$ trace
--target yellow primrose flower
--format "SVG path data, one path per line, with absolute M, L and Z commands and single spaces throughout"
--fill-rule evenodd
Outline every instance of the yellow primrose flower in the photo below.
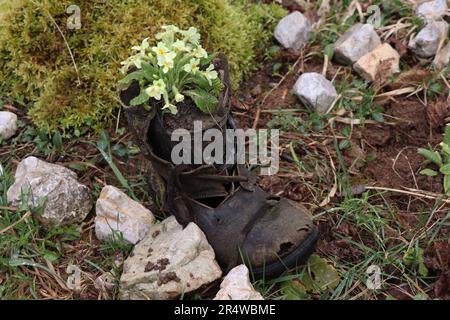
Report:
M 162 109 L 162 110 L 166 110 L 167 109 L 174 115 L 176 115 L 178 112 L 177 107 L 175 105 L 168 103 L 166 104 L 165 104 L 163 108 Z
M 218 78 L 218 73 L 213 69 L 215 68 L 213 64 L 211 64 L 203 73 L 206 78 L 210 80 L 214 80 Z
M 212 63 L 203 73 L 202 71 L 203 76 L 207 79 L 210 85 L 212 85 L 212 80 L 214 80 L 218 78 L 218 74 L 217 71 L 214 70 L 214 66 Z
M 170 52 L 170 51 L 164 43 L 160 42 L 159 42 L 157 46 L 152 48 L 152 51 L 155 52 L 158 57 L 163 56 Z
M 172 88 L 173 93 L 174 91 L 175 96 L 175 100 L 176 102 L 180 102 L 184 101 L 185 98 L 184 95 L 180 94 L 178 89 L 174 86 Z
M 186 42 L 189 42 L 195 45 L 198 45 L 201 37 L 196 28 L 192 27 L 185 31 L 181 31 L 186 40 Z
M 161 100 L 161 98 L 165 91 L 166 87 L 166 86 L 163 80 L 161 78 L 160 80 L 154 81 L 152 86 L 148 87 L 145 91 L 150 97 L 155 99 L 157 100 Z
M 149 39 L 150 38 L 145 38 L 140 46 L 136 46 L 132 47 L 132 50 L 138 51 L 143 54 L 145 54 L 147 50 L 148 50 L 150 46 L 148 41 Z
M 158 56 L 158 65 L 162 67 L 163 67 L 163 72 L 166 73 L 171 69 L 174 67 L 174 60 L 176 57 L 176 53 L 174 52 L 168 52 L 162 56 Z
M 208 56 L 208 54 L 205 49 L 204 49 L 200 46 L 199 46 L 192 51 L 194 52 L 192 52 L 195 57 L 199 59 L 203 58 L 207 58 Z
M 123 67 L 121 68 L 121 72 L 125 74 L 129 69 L 130 67 L 134 65 L 136 68 L 141 69 L 142 67 L 142 63 L 146 57 L 144 54 L 140 53 L 137 53 L 139 54 L 130 57 L 126 60 L 120 63 Z
M 164 81 L 165 80 L 160 79 L 155 81 L 154 80 L 153 85 L 154 85 L 158 87 L 162 90 L 165 90 L 166 89 L 166 85 Z
M 192 73 L 194 74 L 199 71 L 199 68 L 200 60 L 193 58 L 192 58 L 189 63 L 184 66 L 184 71 L 188 73 Z
M 164 25 L 166 26 L 162 26 L 162 29 L 166 30 L 167 32 L 176 33 L 177 33 L 181 31 L 177 26 L 171 25 Z
M 163 73 L 168 73 L 168 71 L 174 67 L 174 61 L 172 60 L 165 60 L 163 61 L 161 66 L 163 67 Z
M 191 48 L 188 46 L 187 46 L 185 42 L 181 40 L 177 40 L 172 46 L 172 48 L 179 52 L 190 52 Z
M 175 40 L 175 34 L 180 32 L 180 30 L 178 27 L 171 25 L 167 26 L 163 26 L 162 29 L 166 30 L 157 34 L 156 35 L 156 39 L 161 40 L 168 45 L 171 45 Z
M 179 93 L 175 95 L 175 100 L 176 102 L 180 102 L 184 101 L 185 98 L 184 95 L 183 95 Z
M 132 64 L 133 64 L 130 57 L 126 60 L 121 62 L 121 64 L 123 67 L 121 69 L 121 73 L 123 74 L 127 73 L 127 72 Z

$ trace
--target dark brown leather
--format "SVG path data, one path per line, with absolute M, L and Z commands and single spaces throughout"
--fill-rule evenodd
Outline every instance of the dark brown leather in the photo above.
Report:
M 134 82 L 129 88 L 120 94 L 129 127 L 148 162 L 149 183 L 152 195 L 156 195 L 161 200 L 166 210 L 177 218 L 178 222 L 184 225 L 194 221 L 202 230 L 215 251 L 218 260 L 224 268 L 230 269 L 243 260 L 257 269 L 267 265 L 278 265 L 272 270 L 281 270 L 283 257 L 289 257 L 291 264 L 297 262 L 291 257 L 297 255 L 304 256 L 312 250 L 317 239 L 317 231 L 307 210 L 301 206 L 289 200 L 272 196 L 261 189 L 256 183 L 256 178 L 242 165 L 174 165 L 155 151 L 155 143 L 168 145 L 170 141 L 169 134 L 160 124 L 155 121 L 157 111 L 150 113 L 142 107 L 126 107 L 130 100 L 139 93 L 139 89 Z M 215 126 L 224 131 L 227 127 L 236 129 L 230 114 L 231 88 L 228 73 L 228 65 L 224 56 L 220 55 L 216 63 L 224 88 L 220 96 L 217 115 L 215 120 L 206 125 L 204 129 Z M 148 133 L 162 132 L 154 139 L 149 138 Z

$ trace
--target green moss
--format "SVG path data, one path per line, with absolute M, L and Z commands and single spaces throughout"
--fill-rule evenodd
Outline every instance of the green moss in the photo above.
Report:
M 251 4 L 246 0 L 93 0 L 88 1 L 64 0 L 0 0 L 0 92 L 6 92 L 13 99 L 23 95 L 32 105 L 29 113 L 35 124 L 48 130 L 59 129 L 65 131 L 89 127 L 99 128 L 109 123 L 118 111 L 116 84 L 120 77 L 119 72 L 120 63 L 129 56 L 131 46 L 138 44 L 145 37 L 151 37 L 165 24 L 173 24 L 183 27 L 196 26 L 202 34 L 204 46 L 210 51 L 225 53 L 229 57 L 235 87 L 256 68 L 255 58 L 272 35 L 272 31 L 276 23 L 286 12 L 278 5 Z M 68 16 L 65 9 L 72 4 L 80 6 L 82 29 L 69 31 L 66 26 Z M 74 54 L 72 59 L 68 46 Z

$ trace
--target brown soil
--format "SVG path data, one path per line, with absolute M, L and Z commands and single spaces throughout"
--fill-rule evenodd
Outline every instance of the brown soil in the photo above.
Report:
M 175 116 L 170 113 L 165 113 L 163 116 L 164 127 L 165 126 L 169 132 L 182 128 L 190 131 L 194 130 L 194 121 L 201 121 L 204 129 L 208 127 L 213 127 L 217 123 L 218 119 L 218 114 L 208 114 L 204 113 L 197 108 L 192 100 L 187 99 L 185 103 L 178 107 L 178 112 Z
M 357 190 L 359 185 L 372 186 L 401 190 L 412 189 L 433 193 L 439 196 L 443 192 L 441 176 L 429 177 L 419 174 L 422 169 L 430 166 L 416 150 L 430 145 L 434 148 L 441 142 L 450 106 L 443 96 L 428 101 L 426 106 L 416 97 L 398 96 L 382 104 L 385 122 L 378 124 L 370 123 L 352 126 L 351 148 L 343 152 L 345 165 L 349 172 L 350 184 Z M 333 171 L 330 167 L 330 159 L 338 166 L 340 161 L 333 143 L 334 137 L 344 125 L 337 124 L 334 133 L 328 124 L 317 136 L 292 132 L 282 132 L 280 145 L 284 147 L 280 161 L 280 172 L 277 176 L 260 177 L 259 183 L 264 190 L 302 203 L 316 213 L 323 212 L 324 208 L 319 208 L 319 204 L 329 193 L 334 183 Z M 277 109 L 295 109 L 300 111 L 291 112 L 296 118 L 306 122 L 308 111 L 290 92 L 299 75 L 305 72 L 322 72 L 323 63 L 314 59 L 298 64 L 296 69 L 280 83 L 281 76 L 273 76 L 273 64 L 283 63 L 280 74 L 287 74 L 287 65 L 292 66 L 299 58 L 298 54 L 283 49 L 277 58 L 270 62 L 243 85 L 239 97 L 233 100 L 233 111 L 239 127 L 250 128 L 256 123 L 257 128 L 267 128 Z M 355 225 L 344 221 L 337 227 L 333 218 L 319 218 L 318 223 L 322 235 L 317 247 L 318 253 L 346 263 L 360 263 L 367 253 L 346 239 L 370 245 L 374 240 L 372 235 L 366 234 Z M 372 205 L 385 206 L 386 200 L 394 211 L 392 226 L 385 227 L 392 246 L 401 238 L 395 226 L 396 222 L 406 230 L 416 231 L 422 212 L 428 212 L 435 204 L 434 200 L 389 191 L 381 197 L 371 200 Z M 433 248 L 428 248 L 425 254 L 425 263 L 431 275 L 439 279 L 432 284 L 435 296 L 446 299 L 450 298 L 450 251 L 448 243 L 436 242 Z M 431 73 L 416 66 L 395 84 L 383 90 L 393 90 L 423 82 Z M 300 173 L 287 145 L 293 141 L 300 143 L 293 148 L 302 164 L 308 164 L 308 153 L 314 155 L 317 160 Z M 398 299 L 411 299 L 411 291 L 406 284 L 398 282 L 389 294 Z M 344 77 L 350 83 L 354 75 L 349 71 L 341 71 L 337 65 L 330 65 L 327 70 L 327 79 Z M 444 205 L 433 215 L 433 221 L 444 218 L 450 206 Z M 328 206 L 338 206 L 342 198 L 335 195 Z M 441 228 L 440 238 L 448 237 L 449 229 Z M 389 274 L 395 274 L 396 270 L 384 270 Z M 257 121 L 258 108 L 262 111 Z M 363 187 L 356 195 L 363 192 Z
M 417 173 L 424 168 L 424 158 L 417 153 L 417 148 L 426 147 L 428 143 L 433 146 L 437 145 L 442 139 L 442 128 L 433 129 L 430 125 L 426 106 L 416 99 L 409 99 L 396 103 L 392 103 L 386 107 L 386 115 L 392 117 L 394 125 L 368 125 L 360 132 L 363 144 L 376 155 L 375 160 L 370 162 L 365 169 L 364 173 L 367 177 L 375 180 L 382 186 L 394 188 L 409 188 L 418 189 L 440 193 L 442 190 L 442 182 L 440 178 L 430 178 Z M 388 116 L 386 121 L 390 121 Z

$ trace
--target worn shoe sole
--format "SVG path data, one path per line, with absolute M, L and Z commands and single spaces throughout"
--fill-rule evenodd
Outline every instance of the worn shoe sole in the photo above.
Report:
M 292 269 L 306 262 L 306 261 L 314 250 L 317 242 L 320 236 L 319 230 L 316 226 L 305 240 L 292 252 L 283 258 L 279 258 L 279 261 L 257 268 L 252 268 L 250 265 L 249 268 L 251 273 L 255 279 L 268 278 L 275 277 L 280 275 L 284 272 Z

